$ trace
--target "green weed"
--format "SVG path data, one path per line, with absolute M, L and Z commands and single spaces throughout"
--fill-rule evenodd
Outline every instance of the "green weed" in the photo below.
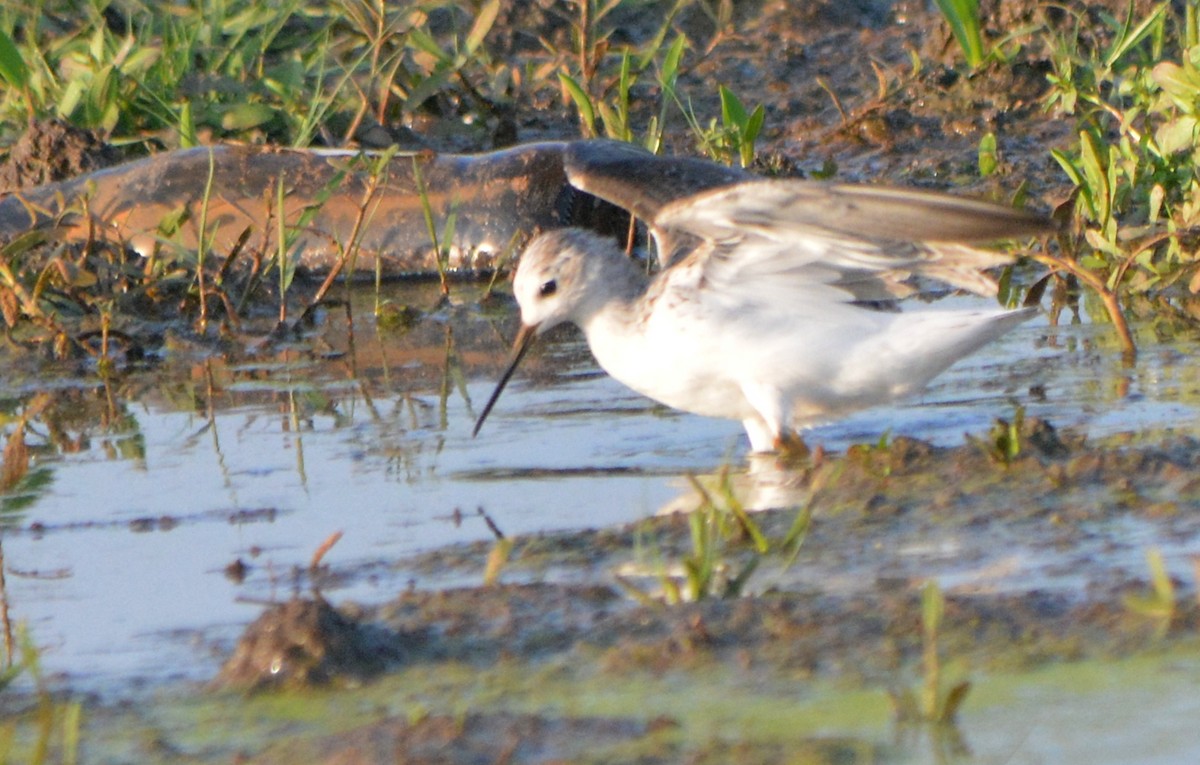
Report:
M 0 674 L 0 692 L 4 692 L 20 676 L 29 676 L 34 684 L 33 707 L 19 714 L 11 715 L 0 725 L 0 763 L 19 762 L 40 765 L 51 762 L 73 765 L 78 762 L 82 723 L 82 704 L 77 701 L 60 701 L 53 696 L 47 687 L 40 668 L 39 652 L 26 628 L 22 626 L 19 631 L 20 661 L 6 667 Z
M 891 430 L 885 430 L 874 444 L 866 443 L 852 445 L 847 451 L 847 456 L 860 460 L 869 471 L 881 478 L 886 478 L 892 474 L 893 468 L 888 454 L 892 447 Z
M 664 87 L 664 94 L 674 101 L 687 121 L 701 151 L 714 160 L 728 164 L 738 161 L 745 168 L 753 163 L 755 155 L 755 143 L 762 129 L 765 119 L 765 108 L 760 104 L 748 113 L 740 99 L 722 84 L 718 89 L 721 105 L 720 123 L 714 116 L 705 127 L 690 105 L 683 102 L 676 92 L 673 79 L 670 88 Z
M 395 6 L 380 0 L 337 0 L 315 5 L 294 0 L 264 5 L 242 0 L 202 0 L 153 15 L 100 0 L 46 0 L 0 8 L 0 144 L 23 130 L 29 118 L 58 118 L 100 131 L 109 142 L 138 152 L 200 145 L 225 140 L 304 145 L 316 140 L 342 144 L 368 123 L 399 124 L 406 115 L 425 108 L 462 113 L 464 122 L 485 123 L 512 88 L 511 67 L 491 61 L 484 43 L 499 13 L 500 0 L 437 0 L 417 6 Z M 219 318 L 227 330 L 256 308 L 252 301 L 277 302 L 279 322 L 286 321 L 300 253 L 296 245 L 303 229 L 346 174 L 340 172 L 305 208 L 285 210 L 285 199 L 295 208 L 288 179 L 282 178 L 269 189 L 271 212 L 259 232 L 266 242 L 261 252 L 246 252 L 249 229 L 229 252 L 214 252 L 210 201 L 215 193 L 212 165 L 195 221 L 182 209 L 162 219 L 153 253 L 128 260 L 124 247 L 96 240 L 80 247 L 55 245 L 52 230 L 22 236 L 4 244 L 0 257 L 0 310 L 8 339 L 25 347 L 49 346 L 58 357 L 91 352 L 105 365 L 108 338 L 139 322 L 156 319 L 155 308 L 175 319 L 181 308 L 202 334 Z M 340 247 L 339 266 L 357 257 L 362 228 L 369 224 L 375 186 L 370 182 L 351 236 Z M 453 215 L 436 234 L 440 244 L 453 240 Z M 198 227 L 197 247 L 183 247 L 185 227 Z M 330 288 L 336 268 L 309 305 L 317 303 Z M 61 218 L 86 214 L 86 198 Z M 83 340 L 94 333 L 103 339 L 98 350 Z M 231 269 L 237 259 L 254 260 L 247 269 Z M 442 266 L 447 250 L 435 245 Z M 380 172 L 390 155 L 374 164 Z
M 1182 21 L 1164 1 L 1137 19 L 1132 2 L 1122 18 L 1104 16 L 1111 39 L 1105 47 L 1085 46 L 1077 30 L 1071 30 L 1052 40 L 1054 66 L 1047 106 L 1078 119 L 1078 142 L 1072 150 L 1050 152 L 1074 185 L 1074 229 L 1062 243 L 1063 259 L 1043 261 L 1075 276 L 1100 296 L 1128 354 L 1135 348 L 1121 312 L 1120 299 L 1124 295 L 1162 291 L 1178 284 L 1190 292 L 1200 291 L 1200 235 L 1200 176 L 1196 169 L 1200 151 L 1200 49 L 1196 46 L 1195 9 L 1189 6 Z
M 414 155 L 412 159 L 413 173 L 427 230 L 433 249 L 440 286 L 443 299 L 448 298 L 449 291 L 448 274 L 448 265 L 457 216 L 453 208 L 445 217 L 440 235 L 431 203 L 424 182 L 420 164 L 421 158 Z
M 909 688 L 889 692 L 896 718 L 902 722 L 923 722 L 939 724 L 952 724 L 970 689 L 970 681 L 947 682 L 938 646 L 939 632 L 945 609 L 944 595 L 935 581 L 931 580 L 924 585 L 921 592 L 922 638 L 922 656 L 923 676 L 921 684 L 915 689 Z
M 1174 584 L 1167 571 L 1162 553 L 1158 548 L 1147 550 L 1146 557 L 1150 572 L 1151 592 L 1145 595 L 1130 595 L 1125 598 L 1126 607 L 1135 612 L 1155 620 L 1160 624 L 1160 632 L 1165 634 L 1178 613 L 1178 604 Z
M 0 116 L 9 130 L 18 129 L 31 117 L 61 118 L 79 126 L 99 129 L 117 143 L 163 147 L 193 146 L 207 139 L 267 140 L 279 144 L 306 145 L 325 131 L 340 130 L 340 143 L 353 136 L 367 117 L 383 125 L 399 122 L 402 110 L 419 108 L 426 100 L 454 92 L 485 111 L 491 104 L 474 83 L 487 82 L 501 93 L 505 84 L 482 44 L 498 13 L 499 0 L 476 3 L 438 2 L 390 7 L 381 0 L 339 0 L 318 6 L 295 0 L 260 5 L 246 0 L 203 0 L 156 14 L 99 1 L 46 0 L 0 9 L 0 77 L 9 86 L 0 98 Z M 429 19 L 436 14 L 472 20 L 464 33 L 434 33 Z
M 997 418 L 986 437 L 979 439 L 969 434 L 965 436 L 968 442 L 978 447 L 995 462 L 1006 467 L 1011 466 L 1022 453 L 1022 431 L 1024 426 L 1025 414 L 1023 406 L 1016 406 L 1012 419 Z
M 739 597 L 746 594 L 747 585 L 765 561 L 775 560 L 781 569 L 789 568 L 796 560 L 807 538 L 820 493 L 841 471 L 834 465 L 814 472 L 810 480 L 811 493 L 808 501 L 794 510 L 795 515 L 786 531 L 780 535 L 770 535 L 746 508 L 735 490 L 728 468 L 724 468 L 714 477 L 705 480 L 689 475 L 689 482 L 698 499 L 698 506 L 687 515 L 690 549 L 669 563 L 655 546 L 650 549 L 662 601 L 668 604 Z M 653 596 L 624 577 L 618 576 L 618 582 L 637 600 L 649 604 L 658 602 Z
M 366 178 L 362 197 L 358 205 L 354 221 L 347 242 L 338 241 L 338 256 L 333 266 L 310 301 L 310 309 L 320 304 L 339 276 L 348 269 L 353 274 L 361 248 L 361 238 L 367 226 L 371 223 L 378 208 L 378 195 L 381 184 L 388 176 L 388 168 L 399 148 L 394 146 L 377 153 L 355 155 L 345 167 L 337 172 L 321 193 L 322 203 L 327 200 L 334 188 L 343 181 L 347 173 L 366 166 Z M 380 316 L 382 278 L 382 258 L 376 252 L 375 265 L 375 316 Z
M 198 225 L 195 274 L 197 290 L 199 294 L 199 315 L 198 322 L 200 334 L 205 334 L 207 330 L 208 313 L 207 309 L 208 297 L 205 287 L 205 258 L 209 248 L 209 240 L 208 214 L 212 195 L 215 170 L 215 160 L 213 151 L 210 147 L 208 151 L 208 170 L 201 202 Z M 282 186 L 282 177 L 279 182 Z
M 598 21 L 618 6 L 621 0 L 611 1 L 592 12 L 588 1 L 580 3 L 581 15 L 576 34 L 580 47 L 577 68 L 572 68 L 567 61 L 562 64 L 557 76 L 563 91 L 573 104 L 579 117 L 581 132 L 584 137 L 602 136 L 631 143 L 639 140 L 633 123 L 631 91 L 652 67 L 656 67 L 659 90 L 659 108 L 657 114 L 649 117 L 640 139 L 643 145 L 656 153 L 661 147 L 662 131 L 669 106 L 677 101 L 675 86 L 687 40 L 678 34 L 669 46 L 664 47 L 673 19 L 690 0 L 680 0 L 668 14 L 654 36 L 638 50 L 627 47 L 611 52 L 607 39 L 609 33 L 598 32 Z
M 706 133 L 702 135 L 702 140 L 709 154 L 729 162 L 735 157 L 739 160 L 742 167 L 748 167 L 753 163 L 755 155 L 755 143 L 761 131 L 765 118 L 765 108 L 760 104 L 748 113 L 742 103 L 734 93 L 723 85 L 718 87 L 721 104 L 721 125 L 719 130 L 714 123 Z
M 660 562 L 658 578 L 666 604 L 674 604 L 716 598 L 739 597 L 770 546 L 758 525 L 749 517 L 728 482 L 728 472 L 722 472 L 714 495 L 695 476 L 688 479 L 701 498 L 700 506 L 688 515 L 691 550 L 677 560 L 679 574 L 674 574 Z M 742 564 L 735 563 L 731 554 L 736 548 L 745 546 L 747 540 L 753 553 Z

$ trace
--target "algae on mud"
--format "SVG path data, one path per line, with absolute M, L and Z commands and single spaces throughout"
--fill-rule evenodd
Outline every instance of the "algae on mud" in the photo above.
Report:
M 294 762 L 297 757 L 316 762 L 388 762 L 436 749 L 457 762 L 490 762 L 502 750 L 515 762 L 545 763 L 548 751 L 571 762 L 728 762 L 730 758 L 761 763 L 794 762 L 801 753 L 815 763 L 875 762 L 898 763 L 1003 758 L 1013 762 L 1116 763 L 1185 761 L 1196 753 L 1195 742 L 1178 723 L 1196 710 L 1191 688 L 1200 669 L 1195 642 L 1133 658 L 1088 660 L 1026 670 L 974 673 L 976 690 L 955 727 L 928 728 L 894 725 L 882 690 L 844 682 L 806 679 L 753 663 L 737 668 L 704 662 L 663 672 L 634 673 L 590 668 L 587 654 L 574 654 L 565 662 L 529 664 L 511 659 L 486 666 L 450 661 L 410 666 L 354 691 L 315 691 L 247 696 L 162 696 L 149 714 L 113 707 L 98 710 L 83 732 L 94 762 L 175 762 L 183 755 L 202 761 Z M 455 700 L 441 707 L 433 699 Z

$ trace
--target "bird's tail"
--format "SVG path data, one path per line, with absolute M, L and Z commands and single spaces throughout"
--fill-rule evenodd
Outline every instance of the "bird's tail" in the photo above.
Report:
M 904 390 L 897 390 L 896 394 L 906 394 L 922 387 L 929 381 L 957 361 L 1000 337 L 1037 314 L 1037 307 L 1027 307 L 1014 310 L 996 311 L 927 311 L 898 314 L 889 334 L 888 351 L 898 368 L 896 378 Z

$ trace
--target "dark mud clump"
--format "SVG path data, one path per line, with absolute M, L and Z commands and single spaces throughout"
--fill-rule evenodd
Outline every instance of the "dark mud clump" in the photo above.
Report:
M 321 599 L 297 599 L 271 607 L 246 629 L 233 654 L 223 667 L 214 682 L 216 687 L 251 691 L 283 687 L 300 687 L 340 681 L 355 682 L 377 675 L 404 652 L 405 639 L 359 623 Z
M 0 165 L 0 194 L 67 179 L 113 165 L 122 160 L 121 152 L 106 143 L 95 131 L 75 127 L 59 120 L 33 121 L 18 141 L 11 146 Z

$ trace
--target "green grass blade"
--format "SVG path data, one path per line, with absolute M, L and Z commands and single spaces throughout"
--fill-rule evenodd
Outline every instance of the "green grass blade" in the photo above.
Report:
M 811 502 L 799 510 L 792 524 L 784 538 L 781 547 L 785 554 L 784 569 L 789 568 L 798 557 L 811 525 L 813 510 L 813 506 Z
M 1138 24 L 1131 27 L 1134 10 L 1132 2 L 1130 6 L 1129 13 L 1121 30 L 1105 58 L 1104 65 L 1108 68 L 1112 68 L 1127 54 L 1153 32 L 1165 21 L 1165 15 L 1170 6 L 1170 2 L 1164 2 L 1159 5 Z
M 659 81 L 665 93 L 670 94 L 674 93 L 675 85 L 679 72 L 682 57 L 686 43 L 686 37 L 678 35 L 667 50 L 660 63 L 660 70 Z
M 943 15 L 951 26 L 953 34 L 963 51 L 968 65 L 972 69 L 976 69 L 983 63 L 985 56 L 980 24 L 978 0 L 937 0 L 937 4 Z
M 927 637 L 932 638 L 938 633 L 944 613 L 945 604 L 944 597 L 936 581 L 931 579 L 924 586 L 921 593 L 922 609 L 922 624 Z
M 0 30 L 0 76 L 12 87 L 18 89 L 26 89 L 29 79 L 29 69 L 11 37 L 6 33 Z
M 750 559 L 746 565 L 736 577 L 727 582 L 722 596 L 725 598 L 734 598 L 742 595 L 749 580 L 758 567 L 761 562 L 761 558 L 756 557 Z
M 595 127 L 595 109 L 590 98 L 576 80 L 565 73 L 559 73 L 560 80 L 577 107 L 587 138 L 596 136 Z
M 489 0 L 481 6 L 474 23 L 466 39 L 465 47 L 468 54 L 472 54 L 480 48 L 486 36 L 494 25 L 500 9 L 500 0 Z

